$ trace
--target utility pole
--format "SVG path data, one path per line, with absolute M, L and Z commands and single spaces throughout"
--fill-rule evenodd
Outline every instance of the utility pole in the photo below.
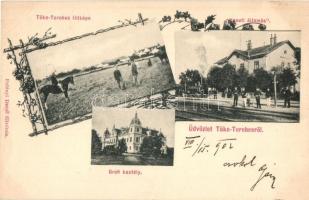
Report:
M 276 82 L 277 84 L 276 77 L 276 72 L 274 72 L 274 82 L 273 80 L 274 84 L 274 102 L 276 109 L 277 107 L 277 91 Z

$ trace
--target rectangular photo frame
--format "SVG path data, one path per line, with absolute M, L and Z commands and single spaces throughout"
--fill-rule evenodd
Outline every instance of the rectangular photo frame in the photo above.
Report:
M 36 90 L 40 97 L 40 101 L 48 128 L 50 129 L 78 122 L 82 120 L 91 118 L 92 104 L 104 106 L 116 106 L 127 102 L 170 90 L 175 88 L 175 83 L 158 24 L 153 21 L 149 20 L 134 24 L 130 24 L 116 28 L 111 28 L 107 31 L 98 31 L 93 34 L 85 34 L 81 37 L 50 43 L 46 48 L 38 49 L 28 49 L 26 53 L 36 85 Z
M 108 108 L 95 106 L 93 110 L 91 138 L 91 165 L 140 165 L 163 166 L 173 166 L 174 154 L 174 135 L 175 111 L 172 109 L 152 109 L 130 108 L 120 108 L 110 107 Z
M 177 31 L 175 37 L 175 63 L 176 73 L 175 77 L 177 85 L 176 94 L 177 103 L 176 114 L 176 121 L 223 121 L 246 122 L 270 122 L 295 123 L 299 122 L 300 114 L 300 92 L 301 56 L 301 31 L 295 31 L 231 31 L 193 32 Z

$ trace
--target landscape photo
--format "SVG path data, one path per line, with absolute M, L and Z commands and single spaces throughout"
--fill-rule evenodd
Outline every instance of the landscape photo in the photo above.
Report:
M 91 138 L 91 165 L 148 165 L 171 166 L 173 165 L 174 155 L 174 133 L 175 111 L 171 109 L 148 109 L 126 108 L 114 108 L 94 107 L 93 112 Z
M 300 110 L 300 96 L 301 56 L 300 31 L 256 31 L 252 32 L 244 31 L 216 31 L 214 32 L 177 32 L 175 41 L 175 77 L 177 85 L 176 90 L 177 103 L 176 116 L 176 121 L 228 121 L 261 122 L 299 122 Z
M 141 25 L 132 25 L 72 41 L 55 46 L 50 46 L 44 49 L 28 53 L 28 57 L 32 72 L 37 84 L 37 88 L 43 107 L 47 123 L 49 126 L 62 123 L 63 122 L 78 121 L 86 116 L 91 116 L 92 106 L 94 104 L 102 106 L 113 106 L 169 90 L 175 88 L 175 83 L 158 24 L 148 21 Z

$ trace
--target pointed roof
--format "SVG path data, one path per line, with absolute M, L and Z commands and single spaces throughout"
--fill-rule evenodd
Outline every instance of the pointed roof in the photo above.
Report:
M 137 115 L 137 112 L 135 112 L 135 116 L 134 117 L 131 121 L 130 125 L 134 124 L 141 125 L 141 122 Z
M 225 63 L 234 55 L 240 56 L 244 58 L 245 59 L 251 59 L 260 58 L 265 56 L 281 46 L 285 44 L 287 44 L 294 50 L 296 49 L 294 45 L 288 40 L 286 40 L 277 43 L 273 45 L 267 45 L 259 47 L 253 48 L 250 50 L 245 50 L 247 51 L 235 49 L 230 55 L 221 59 L 214 64 L 216 64 L 221 65 Z
M 105 130 L 103 135 L 105 136 L 109 136 L 110 134 L 109 130 L 108 129 L 107 127 L 106 130 Z

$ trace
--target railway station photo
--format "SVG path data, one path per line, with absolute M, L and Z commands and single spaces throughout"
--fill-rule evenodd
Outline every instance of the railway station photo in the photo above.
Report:
M 300 32 L 296 31 L 262 32 L 249 32 L 241 31 L 230 33 L 216 31 L 218 32 L 196 33 L 189 33 L 177 32 L 176 37 L 176 78 L 177 86 L 176 91 L 177 101 L 176 120 L 185 121 L 197 121 L 201 120 L 210 121 L 238 121 L 281 122 L 299 122 L 301 61 L 300 54 L 301 50 L 300 45 Z

